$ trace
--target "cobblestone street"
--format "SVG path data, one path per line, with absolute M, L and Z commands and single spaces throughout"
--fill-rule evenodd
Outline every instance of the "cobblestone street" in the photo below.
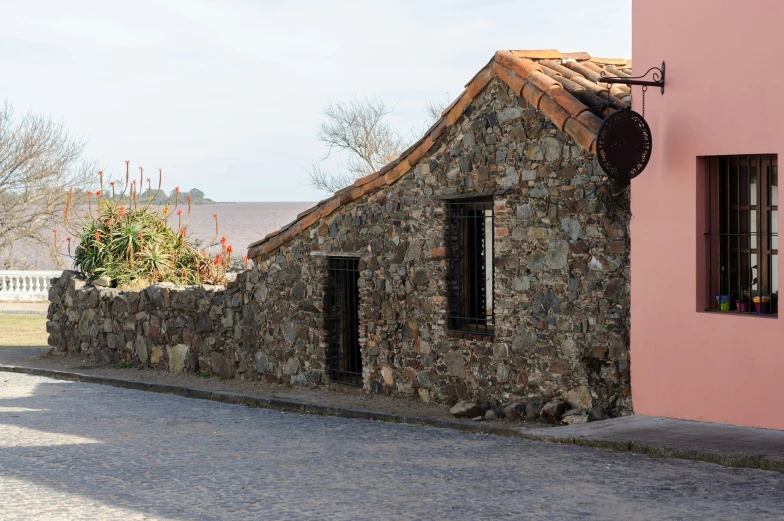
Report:
M 352 519 L 397 520 L 424 519 L 640 519 L 782 519 L 784 515 L 784 475 L 767 471 L 729 469 L 709 464 L 649 457 L 417 426 L 299 415 L 157 394 L 6 373 L 0 374 L 0 519 L 92 520 L 179 519 Z

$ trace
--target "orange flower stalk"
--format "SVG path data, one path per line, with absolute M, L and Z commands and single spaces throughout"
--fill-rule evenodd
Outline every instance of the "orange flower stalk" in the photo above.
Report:
M 109 183 L 112 189 L 112 200 L 116 199 L 115 198 L 115 182 L 113 181 Z
M 175 207 L 176 209 L 179 203 L 179 196 L 180 190 L 179 186 L 176 186 L 175 189 Z
M 151 204 L 152 200 L 151 185 L 151 179 L 149 178 L 147 178 L 148 186 L 148 204 Z
M 217 254 L 215 258 L 214 263 L 216 266 L 220 266 L 222 263 L 221 255 L 219 254 Z
M 191 209 L 192 196 L 187 196 L 188 208 L 188 218 L 190 217 Z
M 126 168 L 126 172 L 125 185 L 123 186 L 128 187 L 129 185 L 129 160 L 125 160 Z
M 71 248 L 70 250 L 71 242 L 71 237 L 66 237 L 68 255 L 70 256 L 71 254 Z
M 216 230 L 216 237 L 219 233 L 219 220 L 218 213 L 215 213 L 214 215 Z
M 140 173 L 139 189 L 141 192 L 141 188 L 143 185 L 143 168 L 141 167 L 139 167 Z
M 243 259 L 245 266 L 246 270 L 248 269 L 249 261 L 249 259 L 247 255 L 245 255 L 244 254 Z
M 103 191 L 103 171 L 99 169 L 98 174 L 99 174 L 100 186 L 101 191 Z
M 91 215 L 92 208 L 91 203 L 92 205 L 92 199 L 93 193 L 92 191 L 88 191 L 88 210 L 90 213 Z
M 178 229 L 182 229 L 182 217 L 181 219 L 182 214 L 182 210 L 180 209 L 181 210 L 177 210 L 178 220 Z
M 121 218 L 125 216 L 126 211 L 124 206 L 120 206 L 118 210 L 118 213 Z

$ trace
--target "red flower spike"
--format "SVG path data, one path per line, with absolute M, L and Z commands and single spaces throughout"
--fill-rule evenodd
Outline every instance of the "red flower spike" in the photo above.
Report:
M 231 254 L 233 251 L 233 247 L 234 246 L 230 245 L 228 247 L 227 245 L 226 251 Z
M 227 243 L 227 240 L 225 236 L 223 237 L 221 237 L 220 242 L 223 246 L 224 245 Z
M 88 192 L 88 196 L 91 196 L 95 193 L 92 191 L 88 191 L 87 194 Z
M 214 263 L 217 267 L 218 266 L 222 264 L 222 260 L 220 255 L 216 255 Z
M 103 191 L 99 190 L 95 193 L 96 197 L 100 198 L 102 194 L 102 192 Z
M 181 209 L 177 211 L 177 215 L 180 216 L 181 216 L 183 212 L 182 211 Z

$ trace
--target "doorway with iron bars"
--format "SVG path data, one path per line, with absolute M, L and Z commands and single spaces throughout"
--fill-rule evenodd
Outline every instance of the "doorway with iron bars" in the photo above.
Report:
M 327 370 L 330 381 L 355 386 L 362 386 L 362 360 L 359 339 L 359 298 L 358 285 L 359 273 L 358 269 L 359 259 L 354 257 L 329 257 L 327 267 L 327 285 L 325 310 L 328 341 L 327 362 Z

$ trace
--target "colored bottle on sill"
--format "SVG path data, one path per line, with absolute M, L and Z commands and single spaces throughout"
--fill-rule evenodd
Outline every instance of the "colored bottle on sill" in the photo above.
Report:
M 730 311 L 731 307 L 731 295 L 721 295 L 715 297 L 719 305 L 720 311 Z

